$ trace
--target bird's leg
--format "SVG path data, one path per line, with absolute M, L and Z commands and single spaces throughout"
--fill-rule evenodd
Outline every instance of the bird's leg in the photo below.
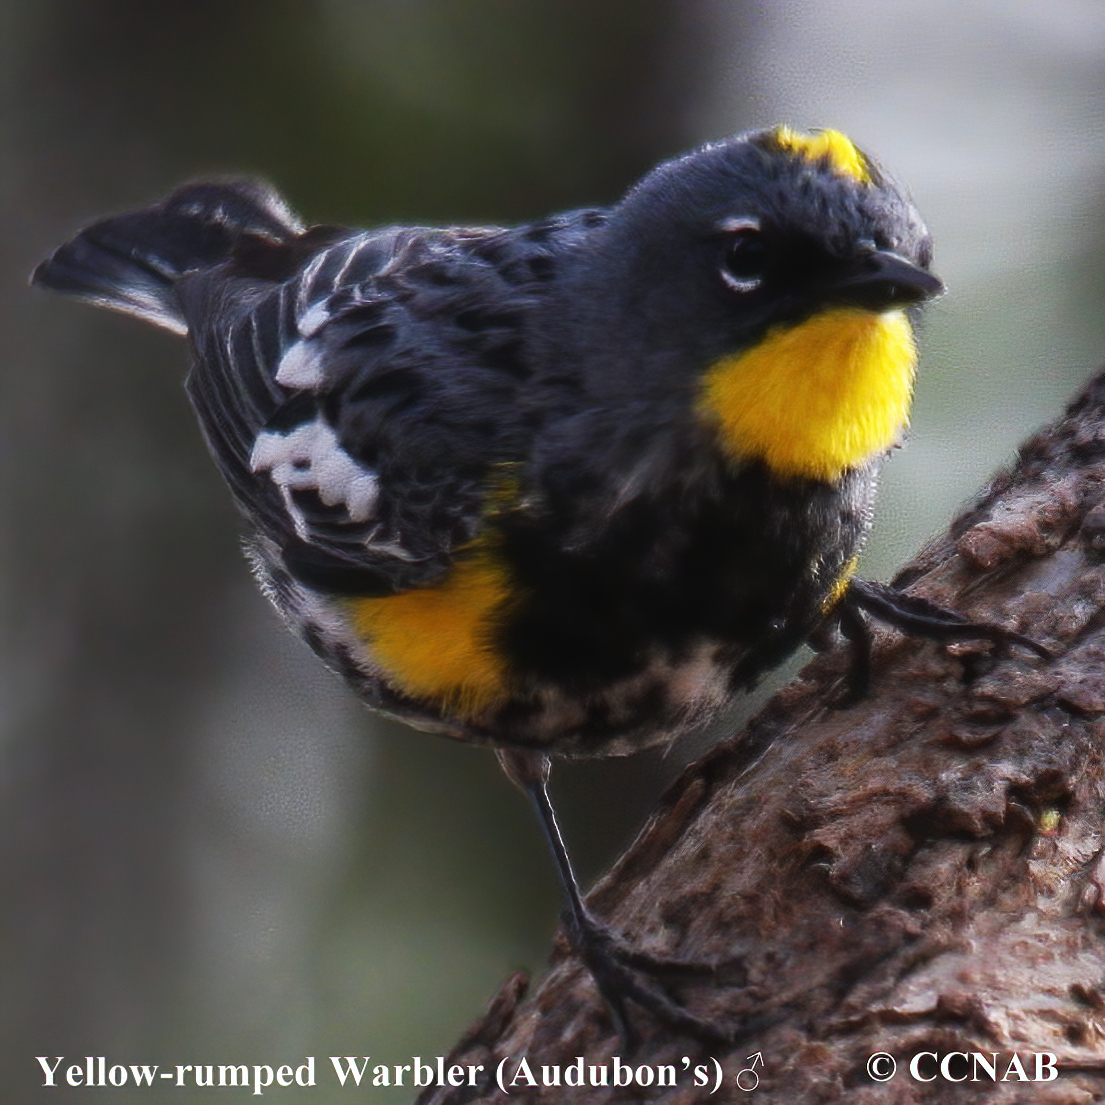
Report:
M 712 968 L 678 959 L 654 956 L 634 948 L 591 914 L 583 901 L 546 787 L 551 765 L 548 757 L 541 752 L 499 749 L 498 758 L 507 776 L 527 794 L 534 808 L 553 860 L 563 900 L 563 919 L 570 944 L 588 968 L 611 1013 L 615 1027 L 625 1044 L 631 1048 L 638 1038 L 626 1013 L 627 999 L 640 1006 L 659 1021 L 704 1041 L 717 1042 L 728 1038 L 723 1030 L 689 1012 L 662 989 L 653 976 L 660 974 L 710 974 Z
M 873 581 L 854 579 L 849 584 L 837 612 L 838 623 L 844 635 L 852 644 L 853 656 L 848 681 L 848 703 L 865 697 L 870 677 L 870 632 L 866 624 L 865 615 L 888 624 L 907 634 L 943 641 L 978 640 L 990 641 L 1003 648 L 1015 645 L 1026 649 L 1045 659 L 1054 658 L 1051 651 L 1031 638 L 993 623 L 975 623 L 954 612 L 925 599 Z
M 872 638 L 870 629 L 864 615 L 858 607 L 845 600 L 840 603 L 836 615 L 837 623 L 844 638 L 848 641 L 851 653 L 845 691 L 836 702 L 837 706 L 843 708 L 857 703 L 866 697 L 870 687 Z

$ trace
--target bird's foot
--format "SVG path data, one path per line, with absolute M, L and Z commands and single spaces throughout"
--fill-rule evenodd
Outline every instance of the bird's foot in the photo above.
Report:
M 627 1048 L 633 1050 L 640 1039 L 628 1014 L 627 1005 L 631 1002 L 647 1012 L 658 1022 L 707 1044 L 729 1043 L 734 1035 L 731 1031 L 691 1012 L 662 985 L 659 978 L 692 978 L 715 975 L 717 967 L 674 957 L 660 956 L 635 948 L 585 910 L 577 917 L 567 916 L 564 922 L 570 945 L 587 967 L 611 1014 L 615 1028 Z
M 1017 645 L 1046 660 L 1055 657 L 1051 650 L 1029 637 L 994 623 L 978 623 L 928 600 L 873 581 L 856 579 L 851 581 L 840 605 L 838 617 L 842 632 L 852 644 L 853 654 L 844 704 L 851 704 L 866 696 L 870 679 L 870 635 L 865 616 L 881 621 L 907 634 L 942 641 L 988 640 L 1004 650 Z

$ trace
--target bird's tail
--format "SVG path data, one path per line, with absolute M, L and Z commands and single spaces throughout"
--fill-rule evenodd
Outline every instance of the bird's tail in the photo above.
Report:
M 142 210 L 101 220 L 84 230 L 39 265 L 32 276 L 32 282 L 101 306 L 137 316 L 178 333 L 188 332 L 175 289 L 176 282 L 187 273 L 216 265 L 228 258 L 244 237 L 284 243 L 300 232 L 302 228 L 277 194 L 266 185 L 256 182 L 195 183 L 182 186 L 158 204 Z

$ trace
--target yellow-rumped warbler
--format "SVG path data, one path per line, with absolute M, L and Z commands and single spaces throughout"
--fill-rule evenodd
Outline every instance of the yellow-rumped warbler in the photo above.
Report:
M 780 126 L 711 144 L 657 167 L 612 208 L 579 210 L 509 229 L 303 229 L 273 191 L 257 183 L 190 183 L 154 207 L 93 224 L 37 268 L 35 281 L 188 335 L 193 353 L 187 388 L 212 454 L 252 529 L 248 553 L 261 586 L 291 627 L 373 707 L 421 728 L 498 747 L 505 768 L 534 800 L 558 866 L 569 932 L 624 1031 L 626 997 L 688 1031 L 710 1030 L 657 983 L 663 965 L 631 950 L 583 906 L 547 797 L 548 755 L 620 754 L 673 738 L 705 721 L 829 620 L 864 645 L 864 610 L 915 632 L 1031 643 L 851 576 L 871 515 L 877 472 L 906 425 L 915 374 L 912 310 L 943 289 L 930 270 L 931 239 L 905 192 L 840 132 L 798 133 Z

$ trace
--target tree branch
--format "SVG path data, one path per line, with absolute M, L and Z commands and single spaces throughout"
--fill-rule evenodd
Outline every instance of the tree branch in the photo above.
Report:
M 841 646 L 819 657 L 740 732 L 688 769 L 667 793 L 639 839 L 589 895 L 591 909 L 648 950 L 712 966 L 703 976 L 673 980 L 672 987 L 694 1012 L 733 1032 L 734 1044 L 712 1050 L 639 1016 L 642 1046 L 627 1056 L 587 975 L 560 940 L 549 972 L 526 998 L 524 977 L 514 976 L 447 1062 L 484 1065 L 482 1091 L 430 1087 L 423 1102 L 507 1101 L 490 1079 L 501 1059 L 527 1057 L 538 1082 L 542 1065 L 567 1071 L 581 1055 L 586 1069 L 619 1059 L 633 1067 L 673 1064 L 677 1085 L 667 1090 L 563 1085 L 540 1091 L 517 1079 L 509 1099 L 602 1102 L 610 1100 L 812 1102 L 1016 1101 L 1089 1102 L 1105 1091 L 1105 372 L 1079 393 L 1062 419 L 1030 440 L 1018 457 L 894 582 L 977 621 L 998 621 L 1054 648 L 1059 658 L 1048 664 L 1017 650 L 1000 657 L 984 644 L 939 645 L 877 630 L 871 694 L 856 706 L 835 710 L 848 654 Z M 1055 1054 L 1058 1078 L 1035 1086 L 1020 1079 L 1013 1052 L 1031 1079 L 1040 1050 Z M 881 1084 L 868 1074 L 868 1057 L 880 1051 L 897 1060 L 897 1076 Z M 938 1061 L 950 1052 L 980 1052 L 997 1067 L 997 1082 L 965 1058 L 950 1059 L 945 1081 Z M 695 1064 L 709 1070 L 709 1085 L 695 1087 Z M 754 1093 L 747 1072 L 756 1052 Z

